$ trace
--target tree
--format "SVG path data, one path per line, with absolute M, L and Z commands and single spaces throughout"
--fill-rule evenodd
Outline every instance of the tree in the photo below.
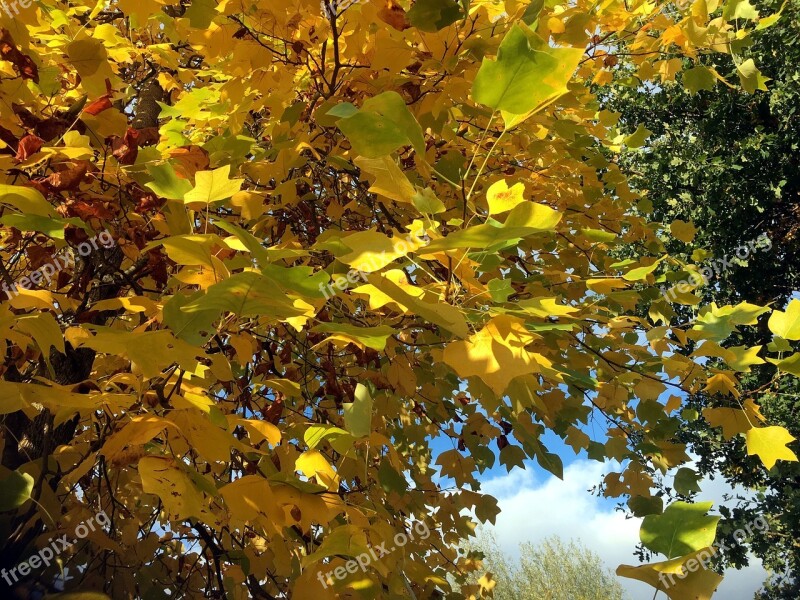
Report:
M 491 573 L 496 584 L 493 596 L 494 600 L 624 600 L 624 591 L 613 574 L 604 567 L 599 556 L 578 542 L 572 540 L 566 543 L 556 536 L 547 538 L 537 545 L 527 542 L 521 543 L 519 547 L 519 558 L 515 560 L 503 552 L 492 532 L 482 531 L 476 544 L 485 557 L 482 565 Z
M 733 332 L 764 323 L 787 344 L 798 340 L 795 303 L 784 313 L 749 303 L 708 307 L 696 322 L 669 325 L 654 285 L 671 258 L 668 231 L 648 218 L 615 159 L 621 144 L 641 145 L 646 131 L 624 136 L 613 115 L 601 110 L 594 86 L 610 81 L 619 54 L 632 55 L 644 80 L 664 83 L 678 72 L 681 59 L 661 60 L 663 54 L 696 58 L 745 44 L 750 26 L 740 22 L 746 3 L 731 1 L 720 17 L 647 3 L 436 1 L 340 2 L 305 0 L 259 2 L 77 1 L 23 7 L 0 33 L 0 116 L 2 332 L 6 343 L 0 386 L 2 422 L 2 586 L 51 585 L 62 565 L 73 567 L 64 587 L 122 598 L 265 598 L 430 597 L 449 592 L 448 572 L 464 583 L 476 566 L 456 556 L 459 541 L 498 513 L 497 501 L 481 492 L 478 476 L 497 461 L 510 469 L 528 459 L 559 475 L 562 461 L 541 442 L 548 428 L 597 460 L 620 460 L 625 466 L 605 479 L 605 493 L 658 514 L 652 473 L 676 468 L 689 460 L 679 436 L 686 426 L 679 400 L 658 401 L 668 389 L 729 395 L 728 414 L 766 467 L 795 459 L 787 429 L 760 420 L 752 399 L 733 400 L 753 347 L 722 351 Z M 714 538 L 713 516 L 684 521 L 649 521 L 649 546 L 673 560 L 619 571 L 657 585 L 660 569 L 689 560 Z M 730 368 L 719 369 L 677 350 L 701 342 L 725 356 Z M 693 574 L 670 592 L 709 595 L 719 578 Z M 431 438 L 448 437 L 453 448 L 433 457 Z M 462 587 L 464 595 L 486 595 L 481 584 Z M 795 354 L 777 366 L 790 374 L 796 367 Z M 651 315 L 642 318 L 636 308 L 652 303 Z M 42 561 L 47 546 L 58 556 Z
M 704 56 L 694 71 L 683 72 L 683 83 L 666 84 L 643 95 L 627 84 L 634 66 L 619 63 L 618 84 L 604 91 L 606 108 L 620 112 L 622 121 L 644 125 L 653 134 L 645 148 L 623 154 L 622 163 L 634 187 L 646 191 L 656 219 L 669 223 L 692 222 L 696 228 L 694 239 L 675 239 L 668 247 L 672 256 L 701 265 L 731 263 L 716 269 L 709 283 L 693 292 L 705 304 L 747 302 L 785 307 L 793 292 L 799 289 L 800 241 L 799 235 L 800 185 L 797 154 L 800 125 L 796 108 L 800 100 L 797 65 L 800 60 L 800 3 L 757 2 L 761 15 L 782 10 L 782 16 L 773 26 L 754 33 L 752 46 L 741 50 L 737 62 L 724 55 Z M 737 501 L 734 510 L 726 512 L 718 533 L 732 550 L 719 554 L 721 564 L 746 565 L 748 549 L 764 561 L 766 567 L 779 574 L 791 574 L 784 591 L 770 583 L 767 598 L 797 598 L 797 583 L 791 581 L 800 566 L 800 554 L 794 541 L 800 536 L 796 466 L 785 463 L 776 467 L 776 476 L 768 476 L 754 460 L 748 459 L 744 442 L 727 443 L 714 421 L 701 417 L 690 424 L 683 438 L 697 457 L 698 476 L 722 474 L 730 483 L 765 489 L 765 493 Z M 798 436 L 798 386 L 796 377 L 775 378 L 775 366 L 753 364 L 751 373 L 742 378 L 742 388 L 756 397 L 766 418 Z M 738 79 L 740 65 L 753 59 L 768 82 L 752 92 L 707 84 L 700 76 L 714 72 L 729 81 Z M 730 535 L 761 514 L 769 519 L 769 530 L 756 532 L 747 544 L 736 543 Z M 772 331 L 764 327 L 741 333 L 740 342 L 750 346 L 767 346 L 772 343 Z M 689 400 L 700 415 L 714 415 L 713 409 L 722 405 L 718 399 L 701 392 Z M 735 249 L 760 236 L 770 239 L 769 245 L 743 258 L 735 257 Z M 673 303 L 675 319 L 692 319 L 696 309 L 689 303 Z M 680 497 L 697 490 L 666 490 Z M 687 276 L 688 272 L 674 274 L 676 281 Z

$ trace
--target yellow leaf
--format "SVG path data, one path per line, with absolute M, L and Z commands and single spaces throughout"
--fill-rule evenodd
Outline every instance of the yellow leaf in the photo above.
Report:
M 707 384 L 703 391 L 709 394 L 729 394 L 738 397 L 740 394 L 737 388 L 737 380 L 726 373 L 717 373 L 709 378 L 708 379 Z
M 281 431 L 274 425 L 266 421 L 251 419 L 245 419 L 231 415 L 227 416 L 228 422 L 232 425 L 243 425 L 248 432 L 252 441 L 258 442 L 264 440 L 268 441 L 271 446 L 276 446 L 280 443 L 281 437 Z
M 230 198 L 240 190 L 245 179 L 229 179 L 231 165 L 225 165 L 212 171 L 201 171 L 196 173 L 196 180 L 195 187 L 184 195 L 184 203 L 201 202 L 205 204 Z
M 746 432 L 747 450 L 748 455 L 758 455 L 768 470 L 774 466 L 777 460 L 798 461 L 795 453 L 786 446 L 796 439 L 785 428 L 778 426 L 768 426 L 770 427 L 754 428 L 750 429 Z
M 757 356 L 762 346 L 757 346 L 749 348 L 742 346 L 737 346 L 726 349 L 733 355 L 732 359 L 726 361 L 731 367 L 738 371 L 748 373 L 751 371 L 750 366 L 758 364 L 765 364 L 764 360 Z
M 494 578 L 492 573 L 488 572 L 478 579 L 478 583 L 481 587 L 481 590 L 485 592 L 491 592 L 496 586 L 497 582 Z
M 777 310 L 773 311 L 768 323 L 770 330 L 775 334 L 788 340 L 800 340 L 800 300 L 794 298 L 789 304 L 785 312 Z
M 257 219 L 264 213 L 266 209 L 264 196 L 248 191 L 239 191 L 232 196 L 230 203 L 232 206 L 240 208 L 243 219 L 247 221 Z
M 143 445 L 149 442 L 166 428 L 178 429 L 174 423 L 156 415 L 143 415 L 134 417 L 123 428 L 112 435 L 103 446 L 100 453 L 113 462 L 126 448 Z
M 397 236 L 390 238 L 383 234 L 375 231 L 363 231 L 348 236 L 342 239 L 342 243 L 352 250 L 351 252 L 338 258 L 344 263 L 351 266 L 359 272 L 368 273 L 378 271 L 398 258 L 421 247 L 425 243 L 413 236 L 408 236 L 404 238 Z
M 513 378 L 517 376 L 540 371 L 539 360 L 546 360 L 541 355 L 528 351 L 525 347 L 537 338 L 526 329 L 521 319 L 501 314 L 489 321 L 482 330 L 464 341 L 453 342 L 444 350 L 444 361 L 449 365 L 462 377 L 478 376 L 498 395 L 503 393 Z
M 697 230 L 692 222 L 685 222 L 681 220 L 674 220 L 670 226 L 670 231 L 673 236 L 674 237 L 682 242 L 689 243 L 694 239 Z
M 705 568 L 707 559 L 714 554 L 714 548 L 706 548 L 690 554 L 667 561 L 636 566 L 620 565 L 616 571 L 617 575 L 642 581 L 662 591 L 670 598 L 674 600 L 709 600 L 723 578 L 715 572 L 709 568 Z
M 363 171 L 376 177 L 368 191 L 402 203 L 411 203 L 416 191 L 406 176 L 397 165 L 395 159 L 390 156 L 384 156 L 380 158 L 367 158 L 362 156 L 355 159 L 355 164 Z
M 141 478 L 143 491 L 157 495 L 172 518 L 182 520 L 193 517 L 213 523 L 213 516 L 208 512 L 203 495 L 183 469 L 175 465 L 172 459 L 159 457 L 144 457 L 139 462 L 138 468 Z
M 743 404 L 743 409 L 722 407 L 703 409 L 702 414 L 712 427 L 722 427 L 723 431 L 723 437 L 728 440 L 740 433 L 744 433 L 752 428 L 757 427 L 759 422 L 763 422 L 764 418 L 761 414 L 758 407 L 752 399 L 748 399 Z
M 18 317 L 16 321 L 16 327 L 31 336 L 37 343 L 42 352 L 44 360 L 49 364 L 51 347 L 55 347 L 57 351 L 63 354 L 65 351 L 64 339 L 59 325 L 51 313 L 47 312 L 43 312 L 35 315 L 27 315 Z
M 487 199 L 489 207 L 489 213 L 493 215 L 501 214 L 510 210 L 525 200 L 523 196 L 525 188 L 523 183 L 516 183 L 510 188 L 505 180 L 499 180 L 490 186 L 487 192 Z
M 316 477 L 321 484 L 331 489 L 338 487 L 338 475 L 326 458 L 317 450 L 312 449 L 305 452 L 297 458 L 295 468 L 309 478 Z
M 21 186 L 16 186 L 0 184 L 0 202 L 11 205 L 23 214 L 52 217 L 56 214 L 52 205 L 44 198 L 40 192 L 33 188 Z

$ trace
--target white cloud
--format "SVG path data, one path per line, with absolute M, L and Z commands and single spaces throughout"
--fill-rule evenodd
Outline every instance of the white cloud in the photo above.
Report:
M 579 540 L 598 554 L 612 572 L 620 564 L 639 564 L 632 553 L 638 541 L 640 519 L 627 519 L 606 500 L 591 495 L 587 490 L 598 484 L 604 475 L 615 467 L 587 460 L 576 460 L 565 468 L 563 481 L 553 477 L 538 482 L 533 471 L 516 469 L 510 474 L 485 481 L 482 486 L 484 492 L 497 497 L 502 512 L 497 518 L 496 525 L 490 528 L 495 534 L 498 542 L 506 553 L 517 557 L 519 543 L 526 541 L 537 542 L 551 535 L 557 535 L 566 540 L 573 539 Z M 753 559 L 750 567 L 741 571 L 729 571 L 714 597 L 728 600 L 751 600 L 766 575 L 759 561 Z M 622 584 L 634 600 L 652 598 L 654 588 L 634 580 L 620 578 Z M 703 499 L 714 500 L 716 507 L 722 500 L 722 494 L 731 490 L 718 480 L 714 482 L 702 482 Z M 661 593 L 658 598 L 666 599 Z

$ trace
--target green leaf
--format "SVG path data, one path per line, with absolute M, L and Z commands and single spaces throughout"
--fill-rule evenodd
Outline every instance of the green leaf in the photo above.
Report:
M 347 453 L 353 446 L 355 439 L 350 433 L 340 428 L 330 425 L 313 425 L 306 430 L 304 436 L 304 440 L 310 449 L 315 448 L 318 444 L 327 439 L 331 446 L 339 453 L 343 455 Z
M 697 93 L 701 90 L 712 90 L 715 85 L 715 78 L 711 71 L 706 67 L 702 66 L 697 66 L 683 72 L 683 83 L 685 88 L 693 95 Z
M 606 243 L 611 242 L 617 239 L 618 235 L 610 231 L 588 228 L 580 229 L 582 235 L 588 239 L 593 241 Z
M 453 0 L 416 0 L 412 8 L 407 13 L 408 20 L 415 28 L 428 32 L 436 32 L 448 26 L 457 21 L 463 16 L 460 5 Z
M 22 213 L 30 215 L 36 215 L 44 217 L 56 215 L 53 206 L 44 198 L 40 192 L 33 188 L 21 186 L 6 185 L 2 184 L 0 187 L 0 202 L 11 205 Z
M 268 316 L 275 319 L 284 319 L 305 314 L 305 309 L 296 307 L 292 301 L 277 290 L 273 280 L 255 272 L 247 271 L 233 276 L 209 287 L 203 296 L 185 304 L 180 310 L 189 314 L 208 311 L 215 311 L 217 317 L 225 311 L 242 316 Z
M 375 327 L 360 327 L 344 323 L 332 322 L 318 324 L 310 331 L 315 332 L 332 334 L 333 337 L 359 343 L 367 347 L 380 351 L 384 350 L 388 338 L 395 330 L 391 327 L 387 325 L 383 325 Z
M 372 416 L 373 400 L 366 386 L 359 383 L 356 387 L 354 395 L 354 402 L 343 404 L 344 418 L 345 425 L 350 434 L 357 438 L 368 437 L 371 432 L 371 422 Z
M 0 220 L 0 224 L 11 227 L 14 227 L 22 231 L 30 231 L 43 233 L 54 239 L 64 239 L 66 225 L 71 224 L 90 232 L 88 225 L 78 218 L 62 219 L 53 218 L 31 214 L 6 214 Z
M 637 267 L 629 271 L 623 275 L 623 279 L 630 281 L 636 281 L 646 279 L 647 275 L 651 273 L 656 269 L 663 259 L 663 258 L 657 260 L 651 265 Z
M 644 145 L 646 139 L 653 133 L 643 125 L 639 124 L 635 132 L 632 134 L 624 138 L 623 143 L 630 148 L 638 148 Z
M 404 493 L 408 488 L 408 483 L 406 479 L 393 468 L 388 460 L 384 459 L 381 463 L 378 472 L 378 476 L 379 482 L 384 491 L 389 492 Z
M 473 84 L 472 93 L 474 101 L 509 114 L 503 116 L 508 127 L 512 120 L 516 125 L 519 121 L 508 116 L 529 115 L 568 91 L 567 85 L 584 52 L 582 48 L 555 48 L 534 34 L 526 26 L 517 24 L 511 28 L 499 46 L 496 60 L 484 59 Z
M 504 224 L 497 226 L 487 223 L 482 224 L 456 231 L 446 237 L 433 241 L 428 245 L 418 251 L 419 254 L 428 254 L 445 250 L 464 248 L 478 248 L 485 249 L 495 244 L 506 243 L 537 233 L 553 230 L 562 217 L 561 213 L 543 204 L 526 201 L 516 206 L 509 214 Z
M 302 558 L 301 563 L 304 568 L 327 557 L 334 556 L 344 556 L 354 558 L 362 554 L 369 554 L 365 530 L 361 527 L 356 525 L 341 525 L 329 533 L 315 552 Z
M 628 500 L 627 504 L 634 516 L 640 518 L 645 517 L 649 515 L 660 514 L 663 512 L 663 501 L 661 497 L 655 496 L 651 497 L 633 496 Z
M 378 158 L 392 153 L 397 149 L 410 143 L 409 139 L 397 125 L 388 119 L 375 114 L 364 112 L 360 112 L 351 117 L 337 121 L 337 125 L 352 143 L 353 149 L 357 154 L 369 158 Z
M 764 77 L 758 68 L 757 68 L 753 59 L 748 59 L 736 67 L 742 87 L 749 93 L 755 93 L 756 90 L 767 91 L 766 82 L 770 80 Z
M 419 155 L 425 153 L 425 145 L 422 129 L 399 94 L 390 91 L 381 94 L 365 101 L 361 110 L 337 121 L 337 126 L 348 137 L 356 153 L 367 158 L 378 158 L 390 154 L 401 146 L 412 145 Z
M 682 467 L 677 472 L 674 479 L 674 487 L 677 492 L 685 496 L 689 496 L 691 493 L 700 492 L 701 490 L 698 484 L 700 477 L 697 472 L 690 468 L 686 467 Z
M 214 225 L 239 239 L 260 265 L 265 265 L 271 262 L 268 250 L 262 244 L 260 240 L 247 231 L 222 219 L 213 221 Z
M 0 482 L 0 512 L 15 510 L 21 506 L 30 499 L 34 483 L 33 477 L 26 473 L 21 473 L 14 470 L 11 474 Z
M 445 212 L 447 209 L 443 202 L 440 200 L 430 188 L 425 188 L 425 189 L 414 194 L 412 200 L 414 205 L 421 214 L 430 215 Z
M 537 28 L 534 24 L 538 21 L 539 15 L 544 7 L 544 0 L 533 0 L 527 7 L 521 19 L 528 26 L 535 30 Z
M 153 180 L 144 185 L 160 197 L 171 200 L 183 200 L 184 196 L 192 189 L 192 185 L 190 181 L 178 177 L 172 165 L 169 162 L 158 165 L 148 165 L 147 170 Z
M 487 286 L 492 300 L 499 303 L 506 302 L 509 296 L 515 292 L 512 286 L 512 281 L 505 279 L 493 279 L 489 281 Z
M 220 316 L 219 311 L 214 309 L 191 312 L 185 312 L 181 309 L 186 305 L 195 302 L 201 302 L 206 293 L 202 290 L 190 295 L 175 293 L 163 306 L 163 323 L 173 331 L 175 336 L 193 345 L 202 346 L 216 330 L 213 326 L 213 322 Z
M 662 515 L 649 515 L 643 520 L 640 530 L 640 538 L 645 547 L 654 552 L 658 552 L 670 559 L 685 555 L 712 545 L 715 538 L 719 516 L 705 515 L 712 506 L 712 502 L 707 502 L 692 504 L 678 501 L 673 503 L 667 507 Z

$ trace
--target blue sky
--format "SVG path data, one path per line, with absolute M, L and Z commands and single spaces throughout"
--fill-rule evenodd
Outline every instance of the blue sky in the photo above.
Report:
M 519 544 L 527 541 L 535 543 L 556 534 L 565 540 L 574 539 L 579 540 L 599 555 L 608 568 L 613 571 L 621 564 L 638 565 L 638 561 L 633 552 L 639 540 L 640 519 L 626 519 L 623 512 L 616 510 L 618 500 L 594 495 L 588 491 L 601 482 L 606 473 L 621 470 L 619 463 L 611 462 L 603 464 L 587 458 L 584 450 L 578 455 L 555 434 L 548 430 L 542 439 L 548 450 L 559 455 L 564 463 L 564 479 L 560 480 L 543 469 L 535 461 L 525 460 L 525 470 L 516 468 L 509 474 L 499 462 L 478 477 L 482 485 L 482 491 L 497 498 L 501 512 L 495 524 L 486 526 L 494 533 L 501 548 L 511 556 L 517 556 Z M 714 597 L 727 600 L 751 600 L 767 574 L 758 560 L 751 556 L 751 566 L 741 571 L 730 570 Z M 700 499 L 714 501 L 713 514 L 722 502 L 724 494 L 746 493 L 742 488 L 734 490 L 719 478 L 714 481 L 702 480 Z M 653 587 L 634 580 L 618 578 L 632 600 L 653 599 Z M 434 455 L 453 447 L 451 440 L 440 437 L 433 442 Z M 660 593 L 657 598 L 667 600 L 666 594 Z

